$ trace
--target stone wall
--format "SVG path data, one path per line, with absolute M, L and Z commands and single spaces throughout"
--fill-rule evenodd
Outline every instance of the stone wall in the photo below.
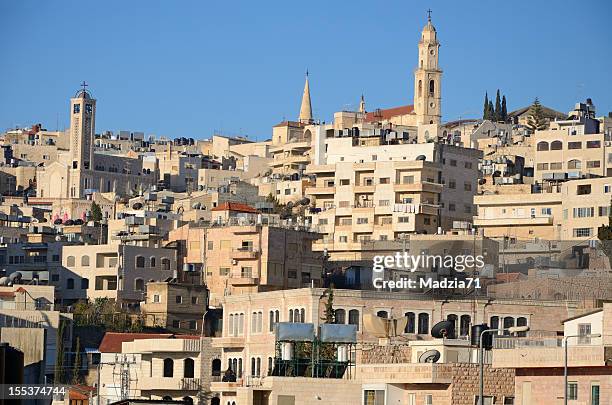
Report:
M 453 377 L 452 390 L 452 405 L 473 405 L 475 396 L 479 395 L 479 364 L 457 363 L 453 365 L 452 379 Z M 492 368 L 485 364 L 484 371 L 484 396 L 496 396 L 494 403 L 503 403 L 503 397 L 514 397 L 514 383 L 515 373 L 513 369 Z

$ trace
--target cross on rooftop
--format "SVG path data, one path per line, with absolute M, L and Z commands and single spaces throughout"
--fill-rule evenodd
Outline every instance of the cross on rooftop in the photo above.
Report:
M 86 91 L 86 87 L 89 85 L 84 81 L 81 83 L 81 87 L 83 87 L 83 91 Z
M 431 22 L 431 16 L 432 10 L 430 9 L 427 10 L 428 17 L 428 21 Z

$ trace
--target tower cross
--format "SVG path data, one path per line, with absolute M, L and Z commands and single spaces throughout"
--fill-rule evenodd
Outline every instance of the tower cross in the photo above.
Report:
M 431 22 L 431 16 L 432 10 L 430 9 L 427 10 L 428 17 L 428 21 Z
M 86 91 L 86 87 L 89 85 L 84 81 L 81 83 L 81 87 L 83 87 L 83 91 Z

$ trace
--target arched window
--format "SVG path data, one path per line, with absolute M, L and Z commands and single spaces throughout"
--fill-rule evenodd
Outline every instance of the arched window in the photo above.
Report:
M 161 261 L 162 270 L 170 270 L 170 260 L 167 258 L 162 258 Z
M 359 311 L 356 309 L 351 309 L 353 310 L 349 310 L 348 316 L 348 320 L 349 324 L 354 325 L 356 325 L 358 331 L 359 329 Z
M 447 316 L 447 320 L 452 322 L 453 326 L 452 331 L 448 331 L 451 332 L 447 334 L 447 338 L 452 339 L 456 338 L 457 334 L 458 325 L 458 316 L 454 314 L 450 314 Z
M 261 376 L 261 358 L 258 357 L 256 360 L 256 374 L 258 377 Z
M 338 324 L 345 324 L 346 322 L 346 311 L 343 309 L 337 309 L 335 312 L 335 323 Z
M 499 329 L 499 317 L 497 316 L 492 316 L 490 319 L 490 328 L 493 329 Z M 494 332 L 495 334 L 497 333 L 495 332 Z
M 81 289 L 88 289 L 89 287 L 89 282 L 88 278 L 82 278 L 81 281 Z
M 551 142 L 550 146 L 550 150 L 562 150 L 562 147 L 563 145 L 561 141 L 556 140 L 556 141 Z
M 418 85 L 418 96 L 421 97 L 422 95 L 422 80 L 419 80 Z M 422 64 L 422 61 L 421 62 Z
M 470 315 L 462 315 L 460 318 L 460 326 L 459 335 L 462 336 L 469 336 L 470 333 L 471 319 Z
M 289 312 L 289 322 L 295 322 L 294 319 L 294 313 L 293 309 L 290 309 Z
M 268 375 L 272 375 L 273 367 L 273 361 L 272 357 L 268 357 L 268 368 L 267 373 Z
M 163 360 L 163 377 L 173 377 L 173 361 L 171 358 L 167 358 Z
M 581 161 L 577 159 L 573 159 L 569 161 L 568 162 L 568 169 L 581 169 Z
M 75 257 L 73 256 L 68 256 L 67 259 L 67 266 L 70 267 L 74 267 L 75 265 Z
M 213 358 L 211 367 L 212 371 L 212 376 L 220 376 L 221 374 L 221 360 L 219 359 L 214 359 Z
M 405 315 L 407 318 L 407 323 L 405 328 L 404 333 L 415 333 L 415 313 L 413 312 L 406 312 Z
M 134 290 L 137 291 L 143 291 L 144 289 L 144 280 L 141 278 L 136 278 L 135 281 Z
M 540 141 L 542 142 L 538 142 L 537 147 L 537 151 L 547 151 L 549 150 L 549 146 L 548 142 L 544 141 Z
M 142 256 L 137 256 L 136 259 L 136 267 L 139 268 L 144 268 L 145 266 L 145 258 Z
M 190 358 L 186 358 L 185 360 L 184 358 L 184 378 L 194 378 L 194 360 Z
M 430 95 L 433 95 L 435 90 L 435 82 L 434 80 L 430 80 L 429 85 L 429 91 Z
M 388 312 L 383 310 L 381 310 L 377 312 L 377 316 L 383 318 L 388 318 Z
M 418 316 L 418 334 L 428 334 L 429 332 L 429 314 L 425 313 L 420 313 Z
M 253 357 L 251 359 L 251 376 L 256 376 L 256 359 L 257 358 Z
M 85 255 L 84 254 L 81 258 L 81 266 L 85 266 L 86 267 L 90 265 L 90 260 L 89 256 Z
M 300 311 L 300 322 L 303 323 L 305 322 L 305 309 L 302 308 Z
M 238 363 L 237 376 L 238 378 L 242 378 L 243 366 L 242 362 L 242 358 L 240 358 L 239 360 L 238 358 Z
M 150 256 L 150 267 L 152 268 L 156 267 L 156 259 L 153 255 L 151 258 Z

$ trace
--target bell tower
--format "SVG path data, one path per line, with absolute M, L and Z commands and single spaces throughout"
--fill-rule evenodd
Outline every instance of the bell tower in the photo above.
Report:
M 441 83 L 442 71 L 439 67 L 439 51 L 440 43 L 438 42 L 436 30 L 431 21 L 431 10 L 428 10 L 428 21 L 426 25 L 423 29 L 421 38 L 418 45 L 419 56 L 418 65 L 414 72 L 415 79 L 414 90 L 414 111 L 416 115 L 416 124 L 438 124 L 441 120 Z
M 81 85 L 83 88 L 77 92 L 73 98 L 71 98 L 70 115 L 70 169 L 93 170 L 93 146 L 95 134 L 95 123 L 96 101 L 86 89 L 87 85 L 84 81 Z

